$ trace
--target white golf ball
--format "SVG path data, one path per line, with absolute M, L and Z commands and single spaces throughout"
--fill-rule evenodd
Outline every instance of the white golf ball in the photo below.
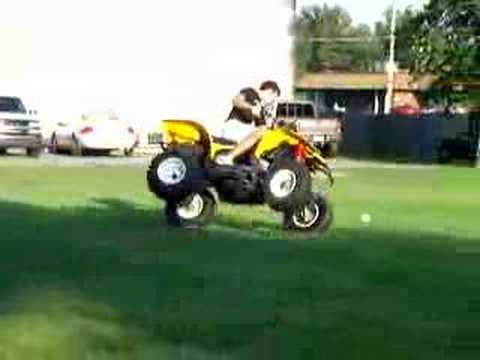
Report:
M 370 223 L 371 221 L 371 215 L 367 213 L 365 213 L 361 215 L 361 221 L 364 223 Z

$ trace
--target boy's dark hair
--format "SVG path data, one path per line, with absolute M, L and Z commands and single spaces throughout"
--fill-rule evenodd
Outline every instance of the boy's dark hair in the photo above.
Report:
M 269 80 L 268 81 L 264 81 L 260 86 L 260 90 L 271 90 L 275 92 L 279 95 L 280 97 L 281 91 L 277 83 L 273 81 Z

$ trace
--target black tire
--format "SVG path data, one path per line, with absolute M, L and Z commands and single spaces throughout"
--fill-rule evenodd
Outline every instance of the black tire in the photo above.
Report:
M 265 202 L 264 194 L 262 184 L 262 174 L 251 168 L 245 167 L 245 171 L 240 171 L 243 167 L 237 167 L 238 173 L 237 178 L 226 178 L 215 184 L 215 188 L 218 192 L 220 199 L 226 202 L 237 204 L 264 204 Z
M 0 148 L 0 155 L 2 156 L 7 154 L 7 149 L 5 148 Z
M 338 149 L 339 147 L 338 142 L 334 141 L 332 141 L 325 144 L 323 152 L 324 152 L 325 156 L 329 158 L 333 158 L 337 157 L 338 153 Z
M 76 139 L 75 135 L 72 135 L 73 145 L 73 149 L 72 147 L 71 154 L 74 156 L 80 156 L 84 155 L 84 150 L 81 144 L 77 138 Z
M 195 193 L 191 194 L 181 201 L 168 201 L 165 210 L 167 222 L 171 226 L 187 228 L 198 228 L 207 225 L 213 218 L 216 212 L 216 201 L 214 196 L 211 192 L 206 190 L 200 193 Z
M 168 149 L 164 152 L 155 156 L 151 162 L 147 174 L 147 183 L 150 191 L 155 194 L 158 198 L 168 201 L 177 201 L 181 200 L 193 192 L 201 193 L 207 188 L 208 183 L 202 159 L 202 151 L 195 146 L 179 146 Z M 159 175 L 162 163 L 166 172 L 165 175 Z M 169 169 L 165 161 L 170 161 L 170 167 Z M 175 166 L 179 167 L 175 173 Z M 167 172 L 171 169 L 170 173 Z
M 58 143 L 55 132 L 54 132 L 50 138 L 48 149 L 49 153 L 54 154 L 58 154 Z
M 29 157 L 36 158 L 40 157 L 41 154 L 43 149 L 41 147 L 38 147 L 34 148 L 27 148 L 26 150 L 28 158 Z
M 284 211 L 296 208 L 306 203 L 311 198 L 311 176 L 309 170 L 306 165 L 298 162 L 289 155 L 285 155 L 277 158 L 267 171 L 264 185 L 265 187 L 265 198 L 266 202 L 273 210 L 280 211 Z M 278 185 L 278 182 L 285 173 L 286 177 L 290 176 L 295 182 L 292 190 L 280 195 L 277 186 L 281 187 L 285 184 L 290 185 L 286 182 Z
M 83 152 L 84 155 L 96 156 L 103 157 L 111 156 L 112 150 L 108 150 L 100 149 L 102 150 L 97 149 L 93 150 L 94 149 L 84 149 Z
M 334 219 L 333 210 L 331 204 L 325 196 L 318 193 L 314 193 L 312 198 L 306 206 L 312 211 L 315 216 L 310 219 L 306 219 L 303 213 L 305 208 L 300 208 L 289 210 L 284 213 L 283 223 L 285 229 L 302 232 L 307 232 L 316 231 L 321 234 L 326 233 L 330 228 Z
M 128 157 L 132 157 L 135 149 L 134 148 L 134 147 L 130 148 L 125 148 L 123 152 L 124 154 L 124 156 Z

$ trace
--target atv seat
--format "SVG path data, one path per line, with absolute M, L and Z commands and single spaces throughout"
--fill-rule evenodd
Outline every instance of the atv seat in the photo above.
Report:
M 219 137 L 212 137 L 213 142 L 218 144 L 228 146 L 232 146 L 237 145 L 237 142 L 236 142 L 232 140 L 227 139 Z

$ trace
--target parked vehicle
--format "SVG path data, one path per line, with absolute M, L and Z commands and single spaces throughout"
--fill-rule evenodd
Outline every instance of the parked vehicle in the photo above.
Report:
M 471 162 L 476 165 L 480 160 L 480 106 L 464 106 L 464 112 L 453 112 L 451 107 L 447 116 L 451 116 L 450 123 L 455 124 L 456 120 L 454 115 L 467 113 L 467 126 L 462 129 L 456 128 L 455 131 L 449 131 L 448 134 L 444 134 L 437 144 L 437 159 L 439 163 L 448 163 L 455 160 L 466 160 Z
M 21 98 L 12 96 L 0 96 L 0 154 L 5 154 L 9 148 L 22 148 L 26 149 L 27 155 L 33 157 L 38 157 L 43 150 L 41 125 L 36 112 L 37 111 L 27 110 Z
M 458 133 L 456 137 L 452 138 L 448 138 L 442 139 L 441 143 L 437 150 L 438 158 L 439 163 L 448 163 L 454 160 L 463 160 L 476 161 L 479 154 L 479 143 L 480 139 L 478 135 L 473 133 L 466 132 L 462 133 Z
M 406 104 L 404 105 L 400 105 L 392 108 L 391 113 L 395 115 L 406 116 L 410 116 L 419 115 L 422 113 L 422 109 L 418 107 L 415 107 L 411 105 Z
M 342 124 L 340 116 L 335 113 L 321 115 L 317 113 L 314 103 L 310 101 L 303 101 L 295 100 L 293 101 L 285 101 L 279 102 L 277 109 L 277 118 L 287 124 L 296 131 L 318 147 L 328 157 L 336 157 L 339 145 L 342 139 Z
M 299 231 L 327 231 L 331 224 L 333 213 L 325 193 L 313 193 L 312 188 L 312 174 L 318 171 L 323 173 L 333 182 L 331 171 L 319 150 L 300 135 L 281 126 L 275 121 L 258 142 L 247 154 L 238 159 L 234 166 L 216 164 L 216 157 L 233 148 L 235 143 L 224 139 L 214 138 L 198 123 L 191 121 L 183 121 L 163 120 L 162 143 L 163 152 L 154 157 L 147 172 L 147 181 L 150 191 L 166 202 L 165 210 L 168 223 L 173 225 L 187 227 L 204 225 L 210 221 L 215 213 L 217 197 L 226 202 L 240 204 L 266 204 L 274 210 L 283 213 L 284 228 Z
M 95 112 L 93 113 L 83 114 L 79 120 L 71 122 L 59 122 L 51 135 L 49 147 L 51 153 L 57 153 L 65 151 L 78 156 L 91 153 L 96 154 L 107 155 L 116 150 L 122 150 L 124 155 L 128 156 L 132 155 L 135 148 L 139 142 L 139 136 L 132 126 L 118 117 L 114 112 Z

